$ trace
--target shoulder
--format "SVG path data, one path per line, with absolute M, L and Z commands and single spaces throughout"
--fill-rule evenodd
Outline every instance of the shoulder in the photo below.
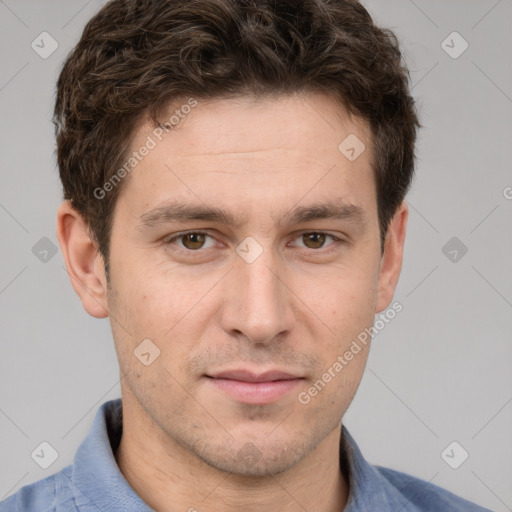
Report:
M 424 512 L 437 512 L 441 510 L 448 512 L 490 512 L 490 510 L 470 502 L 438 486 L 426 481 L 408 474 L 380 466 L 374 466 L 377 471 L 397 490 L 406 498 L 408 502 Z
M 347 469 L 351 488 L 348 505 L 345 512 L 355 512 L 365 510 L 416 512 L 491 512 L 490 510 L 472 503 L 434 484 L 405 473 L 380 466 L 368 463 L 354 440 L 346 428 L 342 425 L 342 441 L 340 445 L 340 466 Z
M 15 494 L 0 502 L 0 512 L 73 512 L 77 510 L 74 499 L 70 483 L 71 465 L 52 475 L 27 485 L 18 490 Z

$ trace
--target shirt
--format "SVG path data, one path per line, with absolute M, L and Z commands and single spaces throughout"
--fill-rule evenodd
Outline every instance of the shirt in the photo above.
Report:
M 0 512 L 148 512 L 153 510 L 138 496 L 125 479 L 116 462 L 114 454 L 119 444 L 122 433 L 122 399 L 115 399 L 104 403 L 97 412 L 88 435 L 79 447 L 72 463 L 54 475 L 25 486 L 0 503 Z M 342 425 L 340 448 L 340 466 L 349 478 L 349 496 L 344 512 L 417 512 L 421 511 L 442 512 L 475 512 L 490 511 L 467 501 L 437 486 L 407 474 L 378 466 L 372 466 L 366 460 L 346 428 Z

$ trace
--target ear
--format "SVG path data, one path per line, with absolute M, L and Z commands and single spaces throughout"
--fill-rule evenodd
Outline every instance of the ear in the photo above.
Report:
M 70 201 L 65 201 L 59 207 L 57 217 L 57 235 L 59 243 L 65 262 L 67 271 L 74 289 L 80 298 L 84 309 L 92 316 L 98 318 L 104 318 L 108 316 L 108 310 L 106 297 L 107 289 L 103 258 L 100 253 L 96 243 L 91 239 L 86 225 L 82 217 L 71 205 Z
M 389 224 L 385 239 L 384 252 L 381 259 L 378 284 L 378 294 L 376 314 L 386 309 L 392 301 L 401 270 L 406 231 L 408 216 L 408 206 L 404 200 L 398 208 Z

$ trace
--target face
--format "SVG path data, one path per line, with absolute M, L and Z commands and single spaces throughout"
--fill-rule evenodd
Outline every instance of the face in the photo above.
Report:
M 311 94 L 270 98 L 202 101 L 160 141 L 149 124 L 139 126 L 131 147 L 134 151 L 146 144 L 150 136 L 156 144 L 131 172 L 114 210 L 110 257 L 110 284 L 107 297 L 116 349 L 124 377 L 122 383 L 123 401 L 158 427 L 163 439 L 216 468 L 240 474 L 262 475 L 279 473 L 299 462 L 337 428 L 356 391 L 367 359 L 368 344 L 343 365 L 340 360 L 360 333 L 373 324 L 375 314 L 389 305 L 390 296 L 379 292 L 381 259 L 375 183 L 370 165 L 371 143 L 367 124 L 349 116 L 329 97 Z M 349 134 L 355 134 L 367 148 L 353 161 L 337 148 Z M 144 353 L 145 365 L 133 353 Z

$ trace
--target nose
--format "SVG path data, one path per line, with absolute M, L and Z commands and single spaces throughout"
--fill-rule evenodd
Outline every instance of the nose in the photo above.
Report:
M 254 261 L 250 263 L 238 257 L 225 283 L 223 306 L 221 317 L 222 327 L 230 336 L 245 337 L 255 344 L 268 344 L 277 338 L 290 332 L 295 318 L 292 308 L 293 295 L 287 286 L 283 266 L 273 254 L 270 248 L 265 248 L 260 256 Z

